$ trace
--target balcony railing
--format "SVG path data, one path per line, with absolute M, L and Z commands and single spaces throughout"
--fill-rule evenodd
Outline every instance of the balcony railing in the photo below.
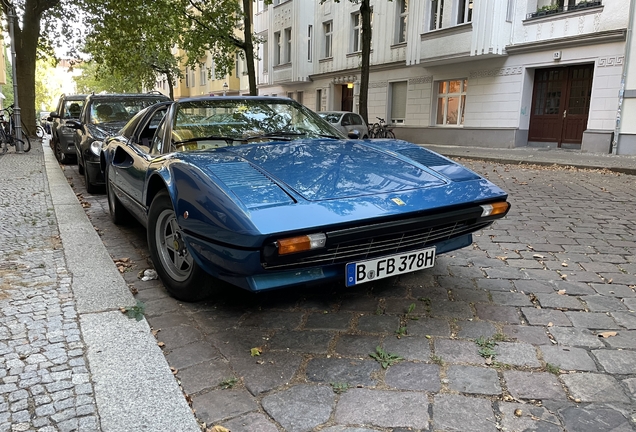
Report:
M 598 0 L 591 1 L 582 1 L 574 5 L 569 6 L 567 5 L 562 6 L 554 5 L 550 5 L 544 6 L 540 8 L 535 12 L 530 13 L 526 15 L 526 19 L 541 18 L 558 14 L 568 13 L 572 12 L 579 11 L 589 8 L 598 7 L 602 5 L 602 1 Z

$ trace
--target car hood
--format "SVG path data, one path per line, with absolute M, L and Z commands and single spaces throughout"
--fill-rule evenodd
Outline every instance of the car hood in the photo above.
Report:
M 266 145 L 253 145 L 228 148 L 229 151 L 259 170 L 273 181 L 289 188 L 308 201 L 320 201 L 399 192 L 446 184 L 444 179 L 406 160 L 398 154 L 385 151 L 361 141 L 335 140 L 298 140 L 286 144 Z

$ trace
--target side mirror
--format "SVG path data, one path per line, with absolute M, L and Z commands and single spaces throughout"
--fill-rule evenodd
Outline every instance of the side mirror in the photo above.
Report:
M 353 139 L 360 139 L 361 133 L 360 135 L 360 131 L 354 129 L 354 130 L 349 131 L 347 135 L 348 135 L 348 138 Z
M 58 112 L 50 112 L 49 116 L 50 120 L 52 118 L 60 118 L 60 116 L 56 113 Z
M 72 120 L 67 120 L 64 125 L 65 126 L 72 129 L 81 129 L 82 127 L 82 123 L 76 120 L 74 120 L 70 119 Z

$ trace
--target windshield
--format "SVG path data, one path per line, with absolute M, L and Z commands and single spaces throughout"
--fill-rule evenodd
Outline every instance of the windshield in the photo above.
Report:
M 65 100 L 64 103 L 64 118 L 79 119 L 82 108 L 84 104 L 84 100 Z
M 120 98 L 118 99 L 99 99 L 92 102 L 90 109 L 90 123 L 95 124 L 117 122 L 126 122 L 141 110 L 145 108 L 161 101 L 161 99 L 153 98 Z
M 178 104 L 177 112 L 174 118 L 172 138 L 174 143 L 191 143 L 197 141 L 224 141 L 228 146 L 252 142 L 321 137 L 343 139 L 343 135 L 310 110 L 293 101 L 274 99 L 222 99 L 214 100 L 206 99 L 198 101 L 187 101 Z M 188 147 L 206 148 L 200 145 Z M 211 147 L 219 147 L 218 143 Z

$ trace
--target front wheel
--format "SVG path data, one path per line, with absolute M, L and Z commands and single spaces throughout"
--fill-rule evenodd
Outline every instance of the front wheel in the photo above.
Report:
M 39 138 L 43 138 L 45 134 L 45 131 L 43 127 L 41 126 L 36 126 L 36 136 Z
M 200 300 L 206 297 L 210 280 L 210 276 L 198 266 L 187 248 L 170 199 L 167 191 L 164 190 L 156 195 L 151 204 L 148 216 L 147 236 L 151 257 L 156 270 L 165 287 L 172 296 L 178 300 L 191 302 Z
M 29 152 L 31 148 L 31 145 L 30 140 L 26 134 L 23 134 L 23 139 L 21 140 L 22 144 L 22 148 L 24 152 Z M 18 141 L 17 138 L 14 138 L 17 144 Z

